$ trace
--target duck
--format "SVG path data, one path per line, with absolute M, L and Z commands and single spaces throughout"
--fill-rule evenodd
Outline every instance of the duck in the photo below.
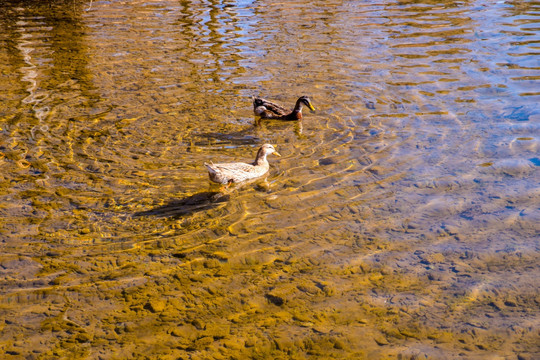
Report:
M 232 183 L 239 183 L 248 180 L 260 177 L 267 173 L 269 169 L 269 164 L 267 160 L 267 155 L 272 154 L 277 156 L 281 156 L 271 144 L 264 144 L 259 148 L 254 163 L 248 163 L 237 162 L 233 163 L 209 163 L 204 163 L 205 167 L 207 168 L 210 180 L 216 183 L 224 185 L 229 185 Z
M 315 110 L 308 96 L 300 96 L 298 99 L 293 110 L 287 109 L 275 103 L 259 97 L 252 97 L 253 101 L 255 116 L 264 119 L 293 120 L 298 120 L 302 119 L 302 111 L 303 105 L 306 105 L 313 113 Z

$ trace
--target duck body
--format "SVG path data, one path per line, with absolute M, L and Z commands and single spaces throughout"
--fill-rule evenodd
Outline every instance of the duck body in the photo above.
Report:
M 315 109 L 311 103 L 310 99 L 306 96 L 301 96 L 297 101 L 295 105 L 294 109 L 290 110 L 285 108 L 280 105 L 265 99 L 257 97 L 253 97 L 254 115 L 262 119 L 292 120 L 300 120 L 302 117 L 302 111 L 303 105 L 306 105 L 311 111 L 315 111 Z
M 271 154 L 280 155 L 271 144 L 264 144 L 258 151 L 255 161 L 252 163 L 248 163 L 236 162 L 232 163 L 204 164 L 208 170 L 210 180 L 223 185 L 233 183 L 237 183 L 256 178 L 261 176 L 267 173 L 269 169 L 269 164 L 267 160 L 267 155 Z

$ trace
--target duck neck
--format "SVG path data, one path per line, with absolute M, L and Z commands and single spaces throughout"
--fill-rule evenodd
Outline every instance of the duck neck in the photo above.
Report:
M 303 105 L 299 98 L 299 100 L 297 100 L 295 107 L 291 114 L 293 118 L 297 119 L 301 119 L 302 117 L 302 111 Z
M 293 112 L 296 112 L 301 113 L 303 106 L 303 105 L 300 99 L 298 99 L 295 105 Z
M 256 158 L 254 162 L 254 165 L 259 166 L 263 165 L 268 164 L 267 158 L 267 154 L 262 150 L 264 149 L 259 149 Z

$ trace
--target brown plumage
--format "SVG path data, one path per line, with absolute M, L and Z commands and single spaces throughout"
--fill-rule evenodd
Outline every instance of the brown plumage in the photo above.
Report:
M 217 183 L 224 184 L 236 183 L 259 177 L 267 173 L 269 169 L 269 164 L 266 156 L 273 153 L 278 156 L 281 156 L 271 144 L 264 144 L 258 151 L 255 161 L 252 163 L 239 163 L 241 162 L 232 163 L 204 164 L 208 170 L 210 180 Z
M 257 97 L 253 97 L 254 112 L 256 116 L 262 119 L 294 120 L 298 120 L 302 118 L 302 108 L 305 104 L 311 111 L 315 111 L 315 109 L 311 103 L 310 99 L 306 96 L 301 96 L 297 101 L 293 110 L 287 109 L 277 104 L 262 98 Z

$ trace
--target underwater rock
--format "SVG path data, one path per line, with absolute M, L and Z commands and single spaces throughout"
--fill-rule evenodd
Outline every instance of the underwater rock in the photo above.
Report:
M 376 336 L 374 339 L 375 342 L 380 346 L 388 345 L 389 343 L 387 339 L 385 337 L 381 336 Z
M 293 301 L 295 297 L 299 294 L 299 288 L 294 284 L 289 283 L 287 284 L 281 284 L 274 287 L 268 292 L 265 296 L 270 302 L 276 305 L 281 306 L 285 303 L 289 303 Z M 317 287 L 317 291 L 321 291 L 318 289 Z
M 493 166 L 483 168 L 483 171 L 491 171 L 499 174 L 513 177 L 517 177 L 528 176 L 533 172 L 535 168 L 534 164 L 530 161 L 525 159 L 504 159 L 493 163 Z
M 165 309 L 167 302 L 164 300 L 153 299 L 148 301 L 144 307 L 146 309 L 154 313 L 162 312 Z
M 178 337 L 184 339 L 193 341 L 197 339 L 199 333 L 197 329 L 193 325 L 189 324 L 185 324 L 171 329 L 170 334 L 176 337 Z
M 200 334 L 204 337 L 205 336 L 209 336 L 215 339 L 219 339 L 227 337 L 230 333 L 230 326 L 225 324 L 208 324 L 205 330 Z

